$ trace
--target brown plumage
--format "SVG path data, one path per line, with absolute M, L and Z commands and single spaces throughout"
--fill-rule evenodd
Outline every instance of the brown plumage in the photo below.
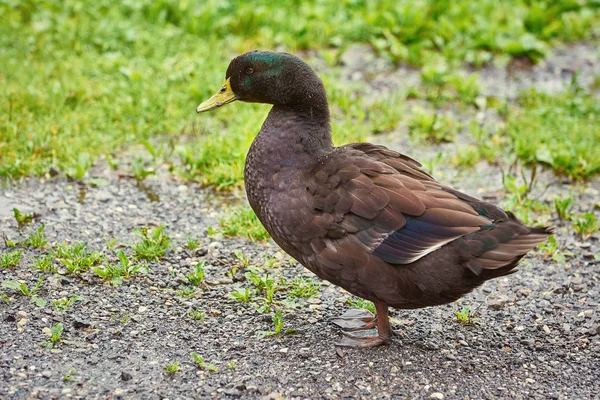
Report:
M 217 94 L 198 107 L 198 112 L 209 110 L 236 100 L 274 104 L 252 146 L 246 160 L 245 183 L 250 204 L 267 230 L 281 248 L 317 275 L 376 305 L 377 315 L 374 319 L 363 313 L 346 314 L 333 322 L 350 331 L 378 327 L 378 336 L 348 334 L 341 344 L 362 347 L 380 344 L 389 340 L 391 334 L 387 314 L 387 306 L 409 309 L 443 304 L 454 301 L 489 279 L 509 274 L 525 254 L 547 238 L 551 229 L 526 227 L 509 212 L 442 185 L 421 169 L 421 165 L 411 158 L 381 146 L 361 142 L 335 148 L 331 142 L 328 103 L 323 85 L 311 68 L 297 57 L 285 53 L 251 52 L 234 58 L 227 71 L 225 84 Z

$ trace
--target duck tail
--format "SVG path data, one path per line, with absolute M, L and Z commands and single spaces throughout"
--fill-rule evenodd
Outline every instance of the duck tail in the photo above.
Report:
M 497 223 L 492 229 L 478 232 L 466 240 L 469 248 L 470 257 L 466 265 L 475 275 L 480 275 L 485 272 L 486 278 L 510 274 L 524 256 L 554 233 L 554 227 L 529 227 L 521 224 L 513 214 L 509 213 L 509 221 Z

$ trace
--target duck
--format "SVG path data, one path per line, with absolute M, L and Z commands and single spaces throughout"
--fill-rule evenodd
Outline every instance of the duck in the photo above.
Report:
M 422 169 L 420 162 L 381 145 L 366 143 L 354 143 L 336 147 L 332 142 L 329 106 L 325 88 L 317 73 L 299 57 L 288 53 L 254 50 L 235 57 L 226 70 L 224 83 L 215 94 L 196 108 L 197 113 L 207 112 L 237 101 L 273 105 L 249 149 L 245 164 L 244 181 L 248 202 L 265 228 L 280 248 L 320 278 L 374 304 L 376 313 L 354 309 L 330 320 L 342 329 L 342 339 L 337 345 L 345 347 L 368 348 L 391 342 L 392 334 L 388 313 L 390 307 L 398 309 L 416 309 L 454 302 L 488 280 L 512 274 L 522 258 L 552 234 L 552 227 L 532 227 L 524 225 L 512 213 L 440 183 Z

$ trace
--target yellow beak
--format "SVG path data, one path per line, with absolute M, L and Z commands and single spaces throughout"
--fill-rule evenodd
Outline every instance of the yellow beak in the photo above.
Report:
M 207 100 L 201 103 L 196 109 L 197 113 L 209 111 L 217 108 L 237 100 L 238 96 L 232 91 L 230 84 L 230 78 L 228 78 L 222 86 L 219 91 Z

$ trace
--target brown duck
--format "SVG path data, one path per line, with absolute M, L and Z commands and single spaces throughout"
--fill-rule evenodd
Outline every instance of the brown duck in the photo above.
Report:
M 439 305 L 455 301 L 487 280 L 510 274 L 523 256 L 552 234 L 550 228 L 536 228 L 525 226 L 511 213 L 443 185 L 422 170 L 415 160 L 382 146 L 359 142 L 335 148 L 332 143 L 328 103 L 323 83 L 310 66 L 295 56 L 285 53 L 251 51 L 232 59 L 226 73 L 226 81 L 215 95 L 198 106 L 197 112 L 209 111 L 234 101 L 266 103 L 274 105 L 246 156 L 245 185 L 249 203 L 272 238 L 287 253 L 315 274 L 375 304 L 377 316 L 365 311 L 351 311 L 333 320 L 346 333 L 339 346 L 370 347 L 388 342 L 391 337 L 387 306 L 410 309 Z

